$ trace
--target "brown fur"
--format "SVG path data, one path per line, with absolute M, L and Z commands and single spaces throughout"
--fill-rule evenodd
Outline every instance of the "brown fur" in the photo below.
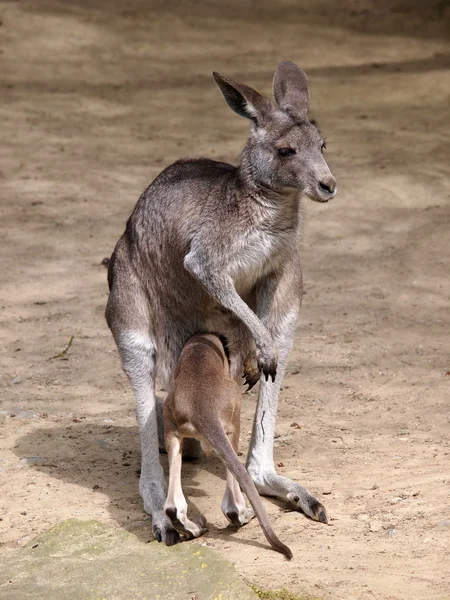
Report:
M 292 554 L 291 550 L 279 540 L 273 531 L 261 500 L 253 482 L 237 456 L 240 425 L 241 392 L 235 381 L 231 378 L 228 360 L 219 337 L 211 334 L 200 334 L 192 337 L 185 346 L 176 369 L 173 389 L 164 403 L 164 424 L 166 447 L 168 452 L 170 469 L 169 480 L 169 491 L 165 506 L 166 512 L 181 533 L 190 537 L 200 535 L 204 529 L 204 521 L 197 525 L 187 518 L 186 505 L 181 487 L 181 455 L 182 445 L 185 438 L 198 439 L 205 449 L 211 447 L 215 449 L 228 469 L 227 484 L 233 486 L 228 492 L 240 495 L 230 478 L 234 477 L 246 493 L 266 537 L 273 548 L 290 559 Z M 236 503 L 242 502 L 243 498 L 237 497 Z M 233 515 L 229 515 L 229 519 L 233 522 Z

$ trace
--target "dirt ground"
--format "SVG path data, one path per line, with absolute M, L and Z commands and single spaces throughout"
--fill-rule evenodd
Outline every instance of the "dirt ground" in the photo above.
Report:
M 450 315 L 449 102 L 450 82 L 449 9 L 446 2 L 391 1 L 241 2 L 45 1 L 0 1 L 0 207 L 1 213 L 0 536 L 3 552 L 21 545 L 38 532 L 68 517 L 96 519 L 136 533 L 144 541 L 151 540 L 151 527 L 138 495 L 139 443 L 132 396 L 103 316 L 107 295 L 106 272 L 101 259 L 109 256 L 139 195 L 162 168 L 182 156 L 207 156 L 235 163 L 249 127 L 228 109 L 209 74 L 216 69 L 269 94 L 273 70 L 280 59 L 295 60 L 310 75 L 313 114 L 327 137 L 327 155 L 341 193 L 328 205 L 308 203 L 302 253 L 306 290 L 298 332 L 281 399 L 275 453 L 280 472 L 303 483 L 324 502 L 332 519 L 330 526 L 321 525 L 270 500 L 264 500 L 278 534 L 295 552 L 291 563 L 269 550 L 256 521 L 236 532 L 227 527 L 219 506 L 224 484 L 222 467 L 217 460 L 185 463 L 185 488 L 195 506 L 207 516 L 210 529 L 201 541 L 227 556 L 246 580 L 264 587 L 281 587 L 327 599 L 450 599 L 450 444 Z M 244 396 L 242 451 L 246 450 L 257 395 Z

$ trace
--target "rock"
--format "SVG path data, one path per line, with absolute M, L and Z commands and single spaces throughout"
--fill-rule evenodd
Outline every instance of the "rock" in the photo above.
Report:
M 396 529 L 392 528 L 391 528 L 387 530 L 386 533 L 388 537 L 392 537 L 398 534 L 398 531 Z
M 0 597 L 10 600 L 83 600 L 87 598 L 106 598 L 110 600 L 128 600 L 149 599 L 170 600 L 196 597 L 206 600 L 221 598 L 228 600 L 257 600 L 257 596 L 239 577 L 231 564 L 213 551 L 197 542 L 184 543 L 168 548 L 156 542 L 145 544 L 132 534 L 122 530 L 117 530 L 95 521 L 67 520 L 32 540 L 23 548 L 0 555 Z
M 382 524 L 380 521 L 374 520 L 369 523 L 369 531 L 374 532 L 378 532 L 382 530 Z
M 369 516 L 369 515 L 365 513 L 360 513 L 362 514 L 357 515 L 357 519 L 360 520 L 364 521 L 368 521 L 370 517 Z
M 21 381 L 22 381 L 20 376 L 15 376 L 10 380 L 10 384 L 13 385 L 21 383 Z
M 403 500 L 403 498 L 401 497 L 395 497 L 390 500 L 391 505 L 392 504 L 395 504 Z
M 0 410 L 0 417 L 4 422 L 8 418 L 14 418 L 18 420 L 23 420 L 34 419 L 39 418 L 39 414 L 31 410 L 10 409 Z
M 35 419 L 39 418 L 39 414 L 31 410 L 21 410 L 10 416 L 18 420 L 24 420 Z
M 100 439 L 96 440 L 97 444 L 102 448 L 106 448 L 111 445 L 109 442 L 103 439 Z
M 35 466 L 44 464 L 46 461 L 46 459 L 42 457 L 36 456 L 32 456 L 28 457 L 20 458 L 19 462 L 20 464 L 30 466 Z
M 450 520 L 442 520 L 438 522 L 438 525 L 442 527 L 450 527 Z

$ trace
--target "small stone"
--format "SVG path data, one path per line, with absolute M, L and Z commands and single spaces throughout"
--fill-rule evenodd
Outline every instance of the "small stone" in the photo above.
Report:
M 369 515 L 366 514 L 366 513 L 362 513 L 356 516 L 358 520 L 367 521 L 369 520 Z
M 396 529 L 392 528 L 391 528 L 387 530 L 386 533 L 388 537 L 392 537 L 398 534 L 398 531 Z
M 369 531 L 373 532 L 377 532 L 381 531 L 382 527 L 382 523 L 380 521 L 374 520 L 375 521 L 371 521 L 369 525 Z
M 403 500 L 403 498 L 401 497 L 396 497 L 392 498 L 390 502 L 391 504 L 395 504 Z
M 15 418 L 17 420 L 28 420 L 35 419 L 39 418 L 39 414 L 31 410 L 21 410 L 17 411 L 10 411 L 10 416 Z
M 31 456 L 29 457 L 25 457 L 20 459 L 19 462 L 21 464 L 31 466 L 41 465 L 45 463 L 46 459 L 42 457 L 36 456 Z
M 26 544 L 30 538 L 29 534 L 21 537 L 16 540 L 16 543 L 22 546 Z
M 10 380 L 10 384 L 13 385 L 21 383 L 22 380 L 20 376 L 15 376 Z
M 438 525 L 444 527 L 449 527 L 450 525 L 450 520 L 442 520 L 438 522 Z
M 20 514 L 24 516 L 28 513 L 25 511 L 21 511 Z

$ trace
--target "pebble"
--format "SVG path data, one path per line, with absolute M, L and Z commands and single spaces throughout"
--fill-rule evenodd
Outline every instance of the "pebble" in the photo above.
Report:
M 358 520 L 367 521 L 369 520 L 369 515 L 365 513 L 362 513 L 357 516 L 357 518 Z
M 105 447 L 110 446 L 110 443 L 103 439 L 99 439 L 101 440 L 97 440 L 97 444 L 101 447 Z
M 46 459 L 42 457 L 36 456 L 31 456 L 29 457 L 25 457 L 20 459 L 19 462 L 21 464 L 31 466 L 41 465 L 45 463 Z
M 5 409 L 7 410 L 0 410 L 0 419 L 5 420 L 8 418 L 14 418 L 17 420 L 26 420 L 39 418 L 39 414 L 31 410 Z
M 450 526 L 450 520 L 442 520 L 440 521 L 439 521 L 438 525 L 441 526 L 446 527 Z
M 391 504 L 395 504 L 403 500 L 403 498 L 401 497 L 396 497 L 392 498 L 390 502 Z
M 12 385 L 21 383 L 22 380 L 20 376 L 15 376 L 10 380 L 10 384 Z
M 28 534 L 17 539 L 16 542 L 17 544 L 22 545 L 26 544 L 30 538 L 30 537 Z
M 372 532 L 377 532 L 381 531 L 382 527 L 382 523 L 380 521 L 374 520 L 369 523 L 369 530 Z
M 386 531 L 386 534 L 390 537 L 392 537 L 398 534 L 398 531 L 395 529 L 391 528 Z

